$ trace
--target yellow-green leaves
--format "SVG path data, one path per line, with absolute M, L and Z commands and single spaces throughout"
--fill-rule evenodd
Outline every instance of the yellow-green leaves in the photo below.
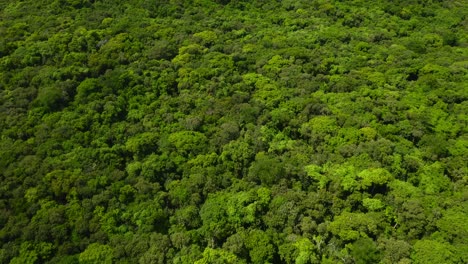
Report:
M 368 169 L 361 171 L 358 175 L 358 176 L 361 180 L 361 187 L 362 189 L 366 189 L 372 186 L 383 185 L 387 184 L 393 177 L 388 171 L 382 168 L 374 168 L 372 169 Z
M 377 211 L 383 208 L 384 206 L 384 205 L 381 200 L 372 198 L 364 198 L 363 201 L 363 206 L 369 210 L 372 211 Z
M 92 264 L 97 263 L 110 264 L 112 263 L 113 255 L 113 251 L 111 247 L 110 246 L 97 243 L 91 243 L 79 256 L 79 263 L 82 264 Z
M 334 234 L 339 236 L 344 240 L 348 241 L 352 240 L 356 240 L 361 237 L 367 237 L 376 234 L 378 231 L 378 227 L 380 222 L 379 215 L 374 213 L 356 213 L 344 212 L 340 215 L 335 217 L 333 221 L 329 226 L 329 230 Z
M 322 189 L 326 187 L 326 185 L 329 181 L 329 180 L 326 175 L 322 172 L 322 168 L 320 166 L 313 164 L 305 167 L 305 172 L 306 170 L 307 175 L 316 181 L 318 181 L 319 187 L 320 188 Z
M 200 32 L 194 34 L 193 37 L 197 40 L 203 45 L 208 46 L 212 44 L 216 41 L 218 37 L 216 33 L 213 31 L 208 30 Z
M 236 255 L 228 251 L 223 250 L 221 249 L 205 248 L 204 252 L 203 253 L 203 258 L 196 261 L 195 264 L 210 264 L 214 263 L 231 264 L 243 263 L 243 261 L 239 260 Z

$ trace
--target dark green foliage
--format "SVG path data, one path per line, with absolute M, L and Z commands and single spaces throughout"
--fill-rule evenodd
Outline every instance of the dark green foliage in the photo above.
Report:
M 358 264 L 375 263 L 379 261 L 380 259 L 379 253 L 377 249 L 376 244 L 371 239 L 367 238 L 361 238 L 350 245 L 350 253 L 356 263 Z
M 374 1 L 298 0 L 271 1 L 217 0 L 2 0 L 0 10 L 0 263 L 379 263 L 468 263 L 468 190 L 468 68 L 467 1 Z

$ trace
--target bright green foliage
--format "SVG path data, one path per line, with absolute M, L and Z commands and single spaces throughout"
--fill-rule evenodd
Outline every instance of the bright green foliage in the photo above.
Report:
M 324 188 L 328 182 L 329 180 L 326 176 L 321 173 L 321 167 L 316 165 L 309 165 L 305 167 L 305 168 L 307 175 L 317 181 L 318 181 L 319 185 L 320 188 Z
M 358 173 L 358 177 L 361 178 L 361 187 L 362 189 L 366 189 L 370 187 L 380 185 L 384 185 L 388 183 L 392 178 L 392 176 L 387 170 L 380 168 L 376 168 L 378 169 L 367 169 Z
M 468 38 L 466 27 L 468 1 L 363 0 L 280 0 L 190 0 L 1 0 L 0 11 L 0 263 L 378 263 L 466 263 L 468 258 L 467 201 L 468 171 Z
M 363 201 L 363 206 L 367 208 L 368 210 L 372 211 L 376 211 L 383 208 L 384 206 L 381 201 L 382 200 L 369 198 L 364 198 Z
M 317 262 L 316 254 L 316 250 L 315 246 L 313 242 L 307 238 L 301 237 L 294 235 L 289 235 L 286 240 L 290 243 L 283 244 L 279 249 L 281 259 L 283 263 L 313 263 Z
M 199 260 L 196 261 L 195 264 L 228 264 L 243 263 L 235 255 L 229 252 L 219 249 L 206 248 L 203 253 L 203 258 Z
M 432 240 L 420 240 L 415 243 L 411 257 L 414 263 L 456 263 L 463 260 L 457 258 L 454 253 L 455 249 L 454 247 L 448 244 Z
M 468 250 L 467 242 L 468 238 L 468 216 L 466 212 L 466 205 L 465 208 L 460 210 L 454 209 L 450 209 L 444 212 L 443 213 L 443 217 L 437 221 L 437 226 L 440 231 L 437 235 L 442 237 L 446 241 L 450 241 L 454 248 L 458 256 L 465 260 L 468 256 L 467 250 Z
M 96 263 L 112 263 L 113 253 L 113 252 L 112 248 L 107 245 L 97 244 L 99 243 L 93 243 L 88 246 L 85 251 L 81 252 L 79 256 L 79 263 L 87 264 Z
M 264 232 L 256 229 L 249 232 L 246 239 L 245 244 L 249 252 L 250 258 L 252 263 L 271 263 L 272 259 L 273 259 L 274 249 L 272 242 L 268 235 Z
M 356 168 L 352 165 L 342 165 L 335 169 L 334 169 L 332 173 L 336 179 L 338 179 L 341 183 L 341 187 L 346 191 L 353 191 L 359 187 L 359 183 L 356 178 L 357 178 L 357 173 Z
M 23 264 L 21 263 L 28 264 L 32 264 L 36 263 L 37 259 L 37 256 L 35 252 L 31 251 L 22 251 L 19 256 L 12 259 L 10 263 L 15 264 Z
M 200 152 L 204 149 L 206 142 L 206 137 L 202 134 L 198 132 L 188 131 L 180 131 L 182 132 L 177 132 L 170 135 L 168 139 L 170 143 L 174 146 L 177 152 L 183 155 L 186 155 L 190 153 L 194 153 L 195 154 Z
M 10 263 L 22 263 L 33 264 L 48 258 L 52 255 L 54 248 L 52 244 L 42 242 L 37 244 L 29 242 L 26 242 L 21 245 L 20 251 L 20 255 L 12 259 Z
M 314 246 L 312 242 L 308 239 L 306 238 L 302 238 L 294 244 L 297 248 L 298 254 L 297 258 L 295 259 L 295 263 L 300 264 L 304 264 L 314 262 L 316 261 L 316 258 L 314 250 Z
M 345 212 L 340 215 L 335 217 L 335 219 L 330 224 L 329 228 L 332 233 L 337 235 L 346 241 L 355 240 L 359 239 L 361 237 L 365 238 L 372 235 L 376 234 L 378 232 L 379 220 L 379 215 L 374 213 L 370 213 L 366 214 L 362 213 L 353 213 Z
M 205 31 L 199 32 L 194 34 L 193 37 L 201 40 L 199 41 L 204 45 L 211 45 L 215 43 L 217 39 L 217 36 L 216 32 L 207 30 Z
M 442 191 L 447 190 L 450 185 L 448 177 L 444 175 L 443 168 L 440 163 L 435 163 L 423 168 L 422 169 L 420 184 L 421 189 L 423 189 L 425 193 L 432 194 L 436 194 Z

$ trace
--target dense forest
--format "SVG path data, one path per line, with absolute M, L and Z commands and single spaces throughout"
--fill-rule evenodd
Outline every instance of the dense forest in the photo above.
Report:
M 0 9 L 0 263 L 24 264 L 37 263 L 301 263 L 468 263 L 468 1 L 460 0 L 349 0 L 231 0 L 1 0 Z

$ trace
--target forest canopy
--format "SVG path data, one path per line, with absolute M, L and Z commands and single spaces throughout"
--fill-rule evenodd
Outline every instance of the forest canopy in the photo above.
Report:
M 253 0 L 2 0 L 0 10 L 0 263 L 200 263 L 468 263 L 468 1 L 406 0 L 391 1 L 287 0 L 281 1 Z

